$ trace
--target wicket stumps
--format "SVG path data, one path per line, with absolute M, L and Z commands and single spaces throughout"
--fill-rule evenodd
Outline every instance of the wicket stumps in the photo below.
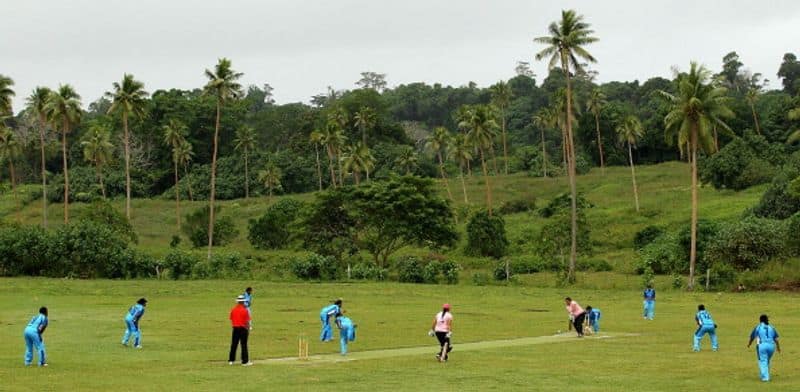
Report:
M 308 360 L 308 339 L 306 335 L 300 335 L 298 338 L 298 359 L 301 360 Z

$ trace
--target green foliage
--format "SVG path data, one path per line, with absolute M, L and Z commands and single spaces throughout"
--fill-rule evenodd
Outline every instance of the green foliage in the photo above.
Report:
M 562 259 L 568 256 L 571 248 L 571 214 L 567 211 L 561 211 L 555 215 L 550 216 L 548 220 L 541 228 L 538 239 L 536 241 L 536 251 L 539 256 L 543 258 L 554 258 L 558 257 Z M 587 254 L 591 253 L 590 228 L 584 213 L 580 209 L 578 215 L 577 252 L 583 254 Z
M 800 253 L 800 235 L 797 234 L 800 233 L 800 212 L 793 214 L 789 219 L 787 223 L 786 234 L 786 242 L 790 252 L 796 254 Z
M 138 243 L 138 237 L 133 227 L 124 214 L 117 210 L 108 202 L 104 200 L 96 200 L 87 208 L 81 210 L 77 217 L 79 220 L 83 220 L 95 223 L 104 226 L 124 238 L 133 243 Z
M 639 259 L 636 272 L 641 273 L 647 268 L 651 268 L 655 274 L 674 273 L 683 274 L 688 272 L 689 268 L 690 236 L 691 225 L 687 224 L 675 232 L 664 233 L 642 248 L 639 252 Z M 705 256 L 705 250 L 718 233 L 719 225 L 713 221 L 699 220 L 697 236 L 697 258 L 696 271 L 700 272 L 704 271 L 709 267 L 710 263 Z
M 489 284 L 489 275 L 484 272 L 474 272 L 471 279 L 473 284 L 477 286 L 485 286 Z
M 101 190 L 98 184 L 97 174 L 94 168 L 89 166 L 70 167 L 69 175 L 70 185 L 70 202 L 74 198 L 81 202 L 91 202 L 101 198 Z M 125 175 L 123 170 L 109 167 L 103 169 L 103 173 L 107 197 L 125 196 Z M 131 173 L 131 191 L 132 197 L 146 197 L 151 196 L 149 189 L 153 182 L 155 173 L 150 173 L 132 168 Z M 48 181 L 47 199 L 52 203 L 63 202 L 64 192 L 64 182 L 63 173 L 56 173 Z
M 647 287 L 648 285 L 652 285 L 654 280 L 655 276 L 653 269 L 649 266 L 645 266 L 643 270 L 641 280 L 641 284 L 643 287 Z
M 671 287 L 674 289 L 680 289 L 684 287 L 685 283 L 683 278 L 680 274 L 674 273 L 671 276 Z
M 292 234 L 296 231 L 297 220 L 303 207 L 303 202 L 288 198 L 284 198 L 269 207 L 263 216 L 257 219 L 250 219 L 249 224 L 248 240 L 257 249 L 276 249 L 288 247 Z
M 298 257 L 291 260 L 290 264 L 290 268 L 292 272 L 297 278 L 305 280 L 335 280 L 339 272 L 339 266 L 335 258 L 328 256 L 324 256 L 314 253 L 304 257 Z
M 713 239 L 708 245 L 705 258 L 713 263 L 712 271 L 719 269 L 721 264 L 729 264 L 737 270 L 757 269 L 764 263 L 786 253 L 786 227 L 782 222 L 752 217 L 722 225 Z
M 699 169 L 700 179 L 705 183 L 709 183 L 719 189 L 724 188 L 736 190 L 740 190 L 763 183 L 769 182 L 776 170 L 775 166 L 767 160 L 784 156 L 783 151 L 772 151 L 780 148 L 774 148 L 761 136 L 750 135 L 744 138 L 736 138 L 725 146 L 718 152 L 699 162 Z
M 422 283 L 426 281 L 423 272 L 424 265 L 420 259 L 412 256 L 408 256 L 400 259 L 396 264 L 396 266 L 398 273 L 398 281 L 405 283 Z
M 367 280 L 384 281 L 388 276 L 388 271 L 386 268 L 382 268 L 378 266 L 373 263 L 365 262 L 361 262 L 353 266 L 351 270 L 351 278 L 359 280 Z
M 200 260 L 194 263 L 191 269 L 191 276 L 195 279 L 246 279 L 251 277 L 249 260 L 243 258 L 237 253 L 214 253 L 210 261 Z
M 173 249 L 165 256 L 163 265 L 169 272 L 169 276 L 173 279 L 177 280 L 178 279 L 190 277 L 193 269 L 195 265 L 203 262 L 201 257 L 197 256 L 192 253 L 177 249 Z
M 503 203 L 497 210 L 498 213 L 502 215 L 507 215 L 517 213 L 535 211 L 535 197 L 532 196 L 527 198 L 510 200 Z
M 539 215 L 544 218 L 549 218 L 560 212 L 566 211 L 570 211 L 571 207 L 571 195 L 568 193 L 562 193 L 554 198 L 544 207 L 539 210 Z M 580 192 L 577 196 L 576 204 L 579 211 L 583 209 L 594 207 Z
M 210 217 L 210 209 L 207 205 L 186 215 L 181 228 L 183 232 L 190 240 L 194 247 L 200 247 L 207 246 L 208 242 L 208 224 Z M 215 217 L 216 221 L 214 227 L 213 246 L 221 246 L 227 244 L 238 236 L 239 232 L 230 216 L 220 216 L 221 206 L 217 205 L 215 207 Z
M 582 259 L 578 260 L 576 268 L 580 271 L 601 272 L 606 272 L 614 269 L 608 261 L 601 259 Z
M 467 232 L 468 240 L 465 253 L 471 255 L 492 257 L 498 259 L 502 257 L 506 254 L 509 243 L 506 236 L 505 225 L 504 219 L 500 215 L 491 216 L 485 211 L 480 211 L 473 215 L 467 224 Z
M 637 232 L 634 238 L 634 248 L 637 250 L 641 250 L 647 245 L 654 241 L 666 231 L 660 226 L 648 226 L 643 229 Z
M 789 191 L 789 186 L 794 179 L 800 177 L 800 170 L 790 167 L 786 167 L 775 176 L 759 202 L 754 208 L 754 212 L 757 216 L 765 218 L 781 219 L 785 219 L 800 211 L 800 196 L 793 196 Z
M 737 279 L 737 273 L 733 265 L 723 262 L 715 263 L 710 269 L 710 274 L 705 273 L 705 271 L 700 271 L 704 273 L 699 274 L 699 285 L 705 288 L 707 277 L 709 284 L 709 289 L 725 289 L 732 285 Z
M 63 266 L 55 263 L 50 258 L 51 235 L 39 227 L 33 226 L 8 226 L 0 228 L 0 276 L 18 276 L 22 275 L 33 276 L 64 276 Z
M 322 255 L 341 259 L 344 254 L 355 254 L 358 250 L 354 241 L 354 229 L 356 221 L 348 212 L 347 205 L 350 195 L 342 189 L 335 189 L 322 192 L 316 194 L 316 198 L 302 218 L 302 235 L 305 248 Z

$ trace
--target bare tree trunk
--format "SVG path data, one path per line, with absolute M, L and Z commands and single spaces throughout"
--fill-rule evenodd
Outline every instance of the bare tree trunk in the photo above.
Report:
M 218 143 L 218 134 L 220 125 L 221 107 L 221 103 L 218 99 L 217 104 L 215 130 L 213 142 L 213 149 L 211 171 L 211 179 L 209 201 L 209 207 L 210 209 L 209 214 L 207 258 L 210 262 L 212 256 L 213 234 L 215 219 L 215 211 L 214 207 L 215 195 L 215 186 L 216 166 Z
M 632 175 L 633 190 L 634 194 L 636 211 L 639 212 L 640 208 L 639 203 L 635 172 L 634 163 L 632 155 L 632 149 L 630 141 L 628 144 L 629 158 Z
M 184 166 L 184 170 L 185 174 L 184 178 L 186 178 L 187 189 L 189 195 L 189 199 L 192 203 L 194 201 L 193 196 L 193 191 L 191 186 L 191 182 L 188 176 L 188 170 L 186 166 Z
M 354 181 L 356 186 L 360 185 L 360 175 L 358 171 L 354 170 L 353 173 Z
M 176 208 L 176 220 L 178 231 L 180 231 L 181 224 L 180 213 L 180 195 L 179 188 L 178 167 L 177 160 L 174 161 L 175 177 L 175 186 Z
M 719 141 L 718 134 L 716 126 L 713 126 L 714 142 L 715 150 L 718 151 L 719 149 Z
M 751 104 L 751 109 L 754 120 L 756 131 L 758 135 L 762 135 L 761 134 L 758 117 L 753 104 Z
M 468 201 L 468 197 L 465 184 L 464 175 L 464 167 L 463 163 L 459 165 L 459 175 L 461 182 L 464 199 L 464 203 L 466 204 L 470 203 Z
M 130 222 L 131 216 L 131 196 L 130 173 L 130 155 L 129 136 L 128 121 L 127 112 L 123 112 L 124 141 L 125 157 L 126 188 L 126 217 Z
M 570 76 L 568 70 L 566 59 L 563 59 L 563 66 L 566 76 L 566 106 L 567 110 L 566 117 L 566 123 L 568 162 L 568 173 L 570 185 L 571 197 L 571 242 L 570 261 L 567 279 L 570 282 L 574 282 L 577 256 L 577 196 L 576 181 L 575 158 L 571 118 L 572 108 L 571 98 L 572 94 Z
M 248 150 L 246 147 L 244 150 L 245 172 L 245 199 L 248 200 L 249 198 L 249 185 L 248 164 Z
M 488 170 L 485 161 L 484 157 L 483 148 L 479 148 L 483 173 L 485 182 L 487 199 L 487 207 L 488 215 L 492 217 L 492 198 L 491 187 L 489 181 Z
M 339 185 L 343 187 L 343 172 L 342 165 L 341 152 L 340 152 L 337 147 L 336 151 L 336 160 L 338 168 L 339 174 Z
M 47 229 L 47 191 L 46 170 L 45 147 L 45 139 L 46 117 L 42 114 L 39 119 L 40 131 L 41 170 L 42 186 L 42 197 L 43 205 L 42 209 L 43 219 L 43 228 Z
M 329 162 L 329 168 L 331 179 L 331 184 L 333 188 L 336 188 L 337 186 L 333 159 L 333 154 L 332 149 L 330 146 L 326 146 Z
M 697 156 L 697 131 L 696 127 L 693 127 L 691 137 L 691 154 L 690 158 L 691 162 L 692 178 L 692 202 L 691 225 L 690 261 L 689 266 L 690 267 L 689 276 L 688 289 L 693 291 L 696 259 L 697 231 L 698 211 L 698 201 L 697 166 L 696 162 Z
M 505 174 L 507 175 L 509 174 L 508 163 L 508 154 L 507 141 L 506 122 L 505 111 L 503 111 L 501 115 L 502 129 L 502 138 L 504 158 L 504 164 Z
M 547 177 L 547 162 L 546 149 L 545 140 L 544 129 L 541 130 L 542 153 L 542 161 L 543 173 L 543 177 Z
M 437 153 L 439 164 L 440 173 L 446 189 L 450 200 L 454 202 L 454 200 L 453 196 L 449 187 L 449 183 L 445 174 L 443 163 L 443 159 L 442 156 L 441 151 L 437 151 Z
M 604 155 L 599 124 L 599 115 L 595 113 L 596 127 L 597 137 L 599 153 L 600 160 L 601 174 L 605 176 L 604 159 Z
M 493 141 L 492 141 L 489 147 L 490 155 L 490 157 L 492 161 L 493 171 L 493 175 L 497 175 L 499 173 L 497 167 L 497 161 L 495 152 L 494 148 L 494 144 Z
M 68 206 L 69 202 L 69 185 L 68 168 L 67 153 L 66 140 L 66 136 L 68 129 L 68 125 L 65 119 L 63 126 L 62 133 L 62 146 L 63 168 L 64 180 L 65 184 L 64 189 L 64 221 L 65 225 L 69 223 L 69 210 Z
M 106 199 L 106 195 L 102 176 L 101 167 L 98 159 L 95 159 L 96 172 L 101 190 L 101 194 L 104 200 Z
M 321 165 L 319 155 L 318 146 L 315 142 L 316 165 L 318 178 L 319 187 L 319 191 L 322 191 L 322 178 Z

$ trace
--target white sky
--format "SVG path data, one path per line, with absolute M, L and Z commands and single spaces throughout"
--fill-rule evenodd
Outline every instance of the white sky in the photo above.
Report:
M 481 87 L 512 76 L 517 61 L 531 61 L 539 82 L 546 74 L 545 63 L 532 60 L 539 48 L 531 39 L 546 34 L 547 24 L 558 19 L 561 9 L 575 8 L 593 28 L 600 41 L 588 48 L 599 61 L 593 68 L 599 72 L 598 81 L 646 79 L 653 76 L 671 76 L 670 66 L 687 67 L 690 60 L 698 60 L 717 72 L 723 55 L 735 49 L 746 67 L 772 80 L 771 87 L 778 86 L 776 73 L 784 52 L 800 53 L 800 1 L 746 1 L 672 0 L 659 2 L 628 0 L 611 1 L 473 0 L 444 1 L 430 0 L 381 1 L 377 0 L 221 0 L 0 0 L 0 72 L 16 80 L 14 108 L 20 110 L 27 95 L 37 84 L 55 87 L 60 83 L 73 83 L 86 105 L 99 97 L 128 71 L 144 82 L 148 90 L 201 87 L 205 82 L 204 69 L 213 67 L 219 57 L 230 57 L 236 70 L 244 72 L 243 85 L 271 83 L 278 103 L 304 101 L 332 86 L 337 89 L 352 89 L 362 70 L 386 73 L 389 86 L 420 81 L 459 85 L 475 80 Z

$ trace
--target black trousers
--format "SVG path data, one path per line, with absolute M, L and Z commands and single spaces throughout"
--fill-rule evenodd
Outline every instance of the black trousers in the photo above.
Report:
M 435 334 L 440 344 L 440 353 L 439 351 L 440 358 L 443 354 L 445 360 L 448 359 L 448 353 L 452 350 L 452 346 L 450 342 L 450 338 L 447 337 L 447 332 L 442 332 L 436 331 Z M 444 343 L 447 343 L 448 347 L 446 354 L 442 352 L 444 348 Z
M 585 312 L 580 314 L 574 318 L 573 325 L 578 335 L 581 336 L 583 335 L 583 327 L 586 315 L 586 313 Z
M 236 357 L 237 346 L 241 343 L 241 360 L 243 364 L 249 362 L 249 354 L 247 345 L 249 332 L 248 328 L 244 327 L 234 327 L 232 333 L 231 345 L 230 349 L 229 358 L 229 362 L 234 362 Z

